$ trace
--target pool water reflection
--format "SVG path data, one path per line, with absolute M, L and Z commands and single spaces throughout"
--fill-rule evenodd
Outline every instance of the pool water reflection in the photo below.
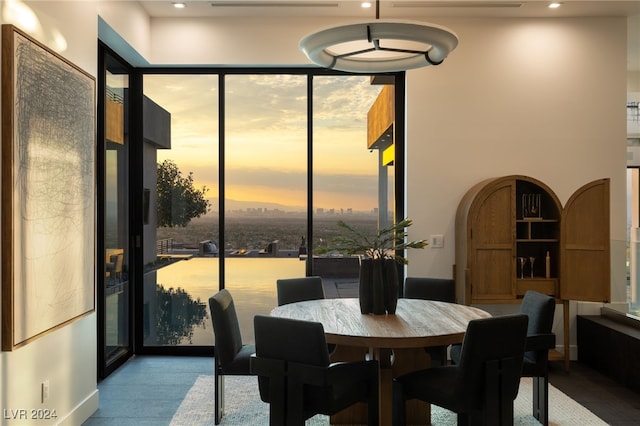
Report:
M 179 261 L 149 273 L 145 277 L 145 346 L 172 345 L 214 345 L 214 340 L 208 304 L 208 298 L 217 292 L 219 287 L 219 258 L 207 257 L 195 257 L 188 260 Z M 253 316 L 257 314 L 267 314 L 277 305 L 276 290 L 276 279 L 281 278 L 300 277 L 305 275 L 305 263 L 296 258 L 256 258 L 225 258 L 226 288 L 232 293 L 239 320 L 244 343 L 253 342 Z M 175 292 L 178 288 L 184 292 Z M 170 287 L 174 290 L 168 294 Z

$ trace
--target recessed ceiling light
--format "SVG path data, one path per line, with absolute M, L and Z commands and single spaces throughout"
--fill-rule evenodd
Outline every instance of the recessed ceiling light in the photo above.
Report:
M 178 9 L 182 9 L 186 8 L 186 4 L 183 2 L 174 2 L 173 4 L 174 8 Z
M 371 8 L 372 5 L 371 2 L 362 2 L 361 5 L 362 8 Z
M 563 4 L 559 2 L 553 2 L 551 3 L 550 3 L 548 7 L 552 9 L 554 9 L 558 8 Z

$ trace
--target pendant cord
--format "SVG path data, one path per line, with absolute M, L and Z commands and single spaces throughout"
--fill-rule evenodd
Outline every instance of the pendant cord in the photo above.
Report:
M 380 0 L 376 0 L 376 20 L 380 19 L 379 18 L 380 10 Z

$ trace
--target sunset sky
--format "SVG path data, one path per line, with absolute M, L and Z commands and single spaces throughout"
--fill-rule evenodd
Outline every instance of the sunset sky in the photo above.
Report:
M 227 208 L 262 207 L 274 203 L 288 209 L 304 210 L 306 206 L 306 76 L 292 75 L 228 75 L 226 79 L 226 180 Z M 366 134 L 367 114 L 382 86 L 371 86 L 369 76 L 314 77 L 314 207 L 370 211 L 377 206 L 378 152 L 367 150 Z M 205 185 L 211 189 L 206 196 L 216 200 L 218 193 L 218 77 L 209 75 L 146 75 L 144 81 L 144 94 L 172 114 L 172 150 L 158 150 L 158 162 L 171 158 L 184 174 L 191 171 L 198 187 Z

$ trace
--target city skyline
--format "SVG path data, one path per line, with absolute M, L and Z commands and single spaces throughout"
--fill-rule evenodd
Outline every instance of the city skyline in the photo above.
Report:
M 241 202 L 244 206 L 240 207 L 236 204 L 235 208 L 225 205 L 225 210 L 226 214 L 261 215 L 277 216 L 278 215 L 306 217 L 306 210 L 288 210 L 272 205 L 269 207 L 252 205 L 251 202 Z M 378 208 L 374 207 L 368 210 L 357 210 L 350 208 L 332 208 L 326 209 L 319 207 L 313 210 L 314 215 L 319 216 L 339 216 L 343 215 L 372 216 L 377 216 L 378 212 Z M 216 208 L 218 204 L 213 204 L 211 209 L 205 216 L 217 216 L 220 211 Z M 390 216 L 393 212 L 388 212 Z

